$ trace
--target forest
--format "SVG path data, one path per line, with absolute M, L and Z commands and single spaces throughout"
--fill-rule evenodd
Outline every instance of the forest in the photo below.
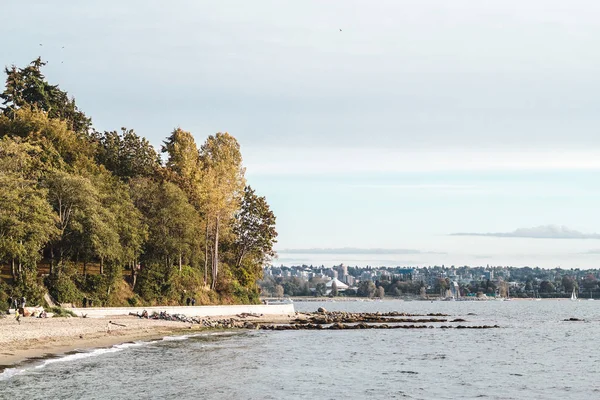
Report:
M 6 86 L 1 94 L 0 125 L 0 309 L 6 309 L 9 297 L 26 297 L 28 305 L 44 305 L 49 297 L 54 302 L 81 306 L 83 299 L 96 306 L 177 305 L 192 297 L 197 304 L 235 304 L 260 302 L 257 282 L 262 276 L 262 266 L 275 255 L 273 247 L 276 242 L 275 216 L 265 198 L 257 194 L 246 182 L 239 142 L 229 133 L 211 134 L 199 147 L 191 133 L 178 127 L 169 134 L 158 151 L 144 138 L 129 128 L 100 132 L 94 128 L 91 118 L 78 108 L 73 97 L 57 85 L 48 83 L 42 72 L 45 63 L 39 58 L 22 68 L 6 67 Z

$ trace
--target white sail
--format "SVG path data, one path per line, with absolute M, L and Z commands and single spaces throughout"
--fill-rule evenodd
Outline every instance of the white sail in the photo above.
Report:
M 571 299 L 572 300 L 574 301 L 577 300 L 577 296 L 575 290 L 575 289 L 574 287 L 572 292 Z

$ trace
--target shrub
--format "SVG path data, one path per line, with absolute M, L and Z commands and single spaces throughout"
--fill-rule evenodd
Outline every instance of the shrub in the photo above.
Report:
M 26 297 L 28 305 L 45 305 L 44 294 L 45 296 L 46 291 L 41 279 L 37 277 L 37 272 L 34 270 L 25 269 L 22 275 L 18 277 L 13 288 L 12 295 L 14 297 Z
M 46 312 L 53 313 L 53 317 L 78 317 L 75 313 L 70 310 L 65 309 L 61 307 L 55 306 L 54 307 L 50 307 L 46 309 L 45 308 Z
M 59 303 L 74 303 L 79 304 L 84 296 L 70 276 L 64 273 L 49 275 L 46 280 L 46 285 L 49 289 L 51 296 Z

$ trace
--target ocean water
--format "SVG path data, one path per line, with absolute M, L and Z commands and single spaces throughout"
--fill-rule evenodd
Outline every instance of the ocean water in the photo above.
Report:
M 479 330 L 452 330 L 438 329 L 416 330 L 260 331 L 220 332 L 166 338 L 160 341 L 123 344 L 106 349 L 97 349 L 29 363 L 0 371 L 0 399 L 361 399 L 589 399 L 600 398 L 600 345 L 600 301 L 584 301 L 578 302 L 565 301 L 457 302 L 426 302 L 414 301 L 295 303 L 298 311 L 315 311 L 320 305 L 330 310 L 426 313 L 439 312 L 467 319 L 471 325 L 498 324 L 501 329 Z M 583 318 L 585 322 L 565 322 L 570 317 Z

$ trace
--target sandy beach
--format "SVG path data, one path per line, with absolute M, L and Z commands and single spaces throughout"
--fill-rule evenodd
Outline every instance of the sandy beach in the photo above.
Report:
M 0 367 L 13 365 L 34 358 L 91 348 L 106 347 L 121 343 L 138 340 L 150 340 L 159 338 L 169 335 L 199 331 L 205 329 L 200 325 L 174 321 L 146 319 L 141 319 L 134 316 L 116 316 L 101 318 L 22 318 L 20 324 L 15 319 L 13 315 L 0 319 Z M 248 317 L 234 319 L 243 321 L 260 322 L 288 322 L 291 316 L 269 316 L 264 318 Z M 231 315 L 222 317 L 212 317 L 208 319 L 231 318 Z

